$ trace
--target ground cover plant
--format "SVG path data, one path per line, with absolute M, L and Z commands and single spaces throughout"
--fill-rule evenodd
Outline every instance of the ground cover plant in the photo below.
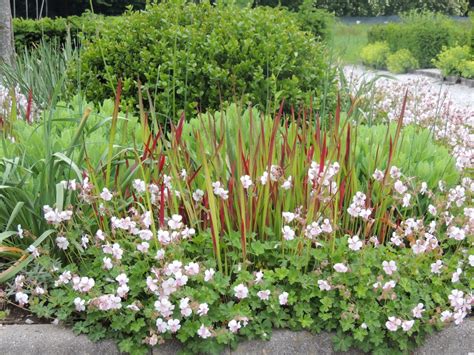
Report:
M 322 119 L 308 110 L 286 116 L 281 112 L 270 118 L 251 108 L 246 110 L 233 106 L 216 116 L 208 113 L 186 123 L 183 117 L 167 134 L 149 128 L 140 145 L 128 150 L 108 146 L 107 158 L 95 167 L 89 164 L 74 180 L 55 181 L 57 195 L 69 197 L 43 207 L 42 217 L 49 228 L 38 238 L 25 225 L 2 234 L 3 243 L 20 238 L 31 243 L 26 259 L 41 269 L 43 278 L 29 279 L 27 273 L 17 275 L 11 286 L 16 302 L 42 316 L 73 323 L 76 332 L 88 334 L 94 340 L 115 336 L 122 351 L 145 354 L 147 347 L 175 337 L 184 343 L 186 352 L 218 352 L 227 344 L 234 346 L 240 338 L 269 337 L 273 327 L 336 331 L 335 349 L 346 350 L 352 346 L 377 353 L 412 349 L 426 335 L 452 321 L 459 324 L 470 310 L 473 257 L 468 247 L 472 241 L 472 179 L 455 176 L 448 187 L 444 182 L 430 183 L 404 173 L 393 161 L 403 158 L 398 144 L 404 133 L 402 114 L 393 129 L 374 126 L 378 153 L 361 175 L 356 169 L 366 155 L 357 141 L 368 134 L 352 122 L 351 112 L 338 108 L 332 118 Z M 110 124 L 112 138 L 119 105 L 117 99 Z M 385 129 L 385 140 L 379 138 L 381 129 Z

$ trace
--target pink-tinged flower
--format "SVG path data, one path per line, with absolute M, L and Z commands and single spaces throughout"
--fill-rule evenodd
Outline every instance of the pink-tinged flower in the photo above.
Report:
M 234 333 L 239 332 L 237 331 L 241 328 L 241 324 L 240 322 L 233 319 L 228 323 L 228 327 L 231 332 Z
M 248 289 L 243 283 L 240 284 L 234 287 L 234 289 L 235 297 L 241 299 L 247 298 L 249 290 Z
M 86 293 L 90 291 L 95 284 L 95 283 L 94 279 L 88 277 L 84 277 L 74 276 L 72 279 L 73 286 L 72 286 L 74 290 L 84 293 Z
M 457 268 L 455 272 L 452 275 L 452 280 L 451 278 L 452 283 L 456 283 L 459 282 L 460 275 L 462 274 L 462 270 L 461 268 Z
M 222 186 L 223 185 L 219 182 L 213 182 L 212 185 L 214 194 L 224 200 L 227 200 L 229 191 L 224 189 Z
M 168 296 L 177 291 L 178 285 L 176 281 L 173 277 L 171 277 L 164 281 L 163 281 L 161 285 L 163 294 L 166 296 Z
M 399 235 L 395 232 L 393 232 L 391 237 L 390 242 L 396 246 L 400 246 L 404 243 L 403 242 L 401 238 L 400 235 Z
M 362 247 L 363 244 L 358 235 L 354 235 L 353 237 L 349 237 L 348 239 L 348 243 L 349 249 L 350 249 L 354 251 L 359 251 Z
M 432 216 L 436 216 L 437 214 L 437 212 L 436 207 L 430 204 L 428 207 L 428 211 Z
M 397 180 L 394 185 L 394 187 L 397 193 L 400 193 L 398 194 L 402 195 L 407 191 L 407 187 L 399 180 Z
M 321 228 L 322 232 L 327 233 L 332 233 L 333 229 L 330 223 L 329 219 L 324 219 L 322 225 L 321 223 Z
M 135 302 L 131 304 L 126 306 L 126 308 L 131 310 L 135 312 L 136 312 L 140 310 L 140 307 L 135 303 L 137 302 Z
M 34 289 L 33 293 L 34 291 L 34 294 L 39 295 L 44 295 L 46 291 L 42 288 L 43 287 L 38 286 Z
M 411 248 L 415 255 L 421 254 L 425 252 L 427 248 L 425 242 L 421 240 L 417 240 L 412 246 Z
M 63 236 L 58 236 L 56 239 L 56 244 L 58 247 L 59 248 L 63 250 L 67 250 L 67 249 L 69 245 L 69 241 Z
M 76 297 L 73 302 L 74 302 L 75 308 L 75 309 L 77 312 L 81 312 L 85 310 L 85 300 L 81 299 L 80 297 Z
M 125 273 L 120 273 L 115 279 L 119 284 L 120 285 L 126 285 L 129 281 L 129 279 Z
M 454 309 L 458 309 L 463 307 L 465 301 L 464 300 L 464 292 L 456 289 L 454 289 L 448 297 L 449 300 L 451 305 Z
M 262 271 L 259 271 L 255 273 L 255 280 L 254 280 L 256 284 L 258 284 L 262 282 L 264 274 Z
M 279 304 L 282 305 L 286 305 L 288 303 L 288 299 L 289 295 L 288 292 L 284 292 L 279 295 Z
M 158 249 L 155 258 L 157 260 L 163 260 L 165 255 L 165 250 L 163 249 Z
M 148 251 L 150 246 L 148 242 L 140 242 L 136 247 L 138 251 L 144 254 L 146 254 Z
M 182 218 L 184 218 L 180 215 L 176 214 L 174 214 L 168 222 L 168 225 L 171 230 L 177 230 L 182 228 L 183 227 Z
M 469 259 L 469 265 L 472 267 L 474 267 L 474 255 L 469 255 L 468 261 Z
M 181 328 L 180 321 L 177 319 L 169 319 L 168 322 L 168 326 L 171 333 L 175 333 Z
M 199 274 L 200 269 L 199 264 L 194 262 L 190 262 L 189 264 L 184 267 L 187 275 L 192 276 Z
M 171 241 L 170 233 L 167 231 L 163 230 L 159 229 L 161 230 L 158 230 L 157 235 L 159 242 L 163 245 L 168 245 Z
M 89 239 L 87 235 L 82 235 L 81 240 L 81 244 L 82 248 L 87 249 L 89 243 Z
M 203 316 L 208 314 L 209 308 L 207 303 L 204 303 L 200 304 L 196 313 L 200 316 Z
M 342 273 L 346 273 L 348 271 L 348 267 L 346 266 L 342 263 L 338 263 L 334 265 L 334 270 L 337 272 Z
M 158 318 L 156 321 L 156 326 L 159 332 L 162 333 L 162 334 L 167 332 L 169 328 L 168 323 L 161 318 Z
M 423 303 L 420 303 L 412 309 L 412 313 L 413 317 L 418 318 L 422 318 L 422 313 L 425 311 Z
M 331 289 L 331 287 L 329 283 L 325 280 L 318 280 L 318 285 L 320 289 L 321 290 L 326 291 L 330 291 Z
M 394 288 L 395 288 L 396 284 L 397 283 L 393 280 L 391 280 L 387 282 L 382 286 L 382 288 L 384 291 L 388 291 Z
M 28 295 L 21 291 L 20 291 L 15 294 L 15 299 L 18 304 L 22 307 L 26 304 L 28 303 L 28 299 L 29 299 Z
M 38 248 L 37 249 L 34 245 L 30 245 L 27 249 L 27 251 L 31 253 L 34 258 L 40 257 L 39 256 L 40 254 Z
M 111 201 L 113 197 L 112 193 L 106 188 L 103 188 L 102 192 L 100 193 L 100 197 L 105 201 Z
M 270 294 L 271 293 L 270 290 L 265 290 L 257 292 L 257 296 L 262 300 L 269 300 Z
M 402 201 L 402 207 L 406 208 L 410 206 L 411 194 L 407 193 L 405 194 L 404 195 Z
M 437 260 L 436 262 L 431 264 L 430 266 L 431 268 L 431 272 L 435 274 L 440 274 L 443 266 L 443 264 L 442 260 Z
M 153 236 L 153 232 L 147 229 L 143 229 L 138 232 L 139 237 L 144 241 L 149 241 Z
M 452 239 L 454 239 L 458 241 L 464 240 L 466 236 L 464 230 L 460 228 L 454 226 L 450 226 L 448 229 L 448 237 Z
M 215 270 L 212 268 L 205 270 L 205 274 L 204 279 L 205 282 L 208 282 L 212 280 L 215 273 Z
M 192 314 L 192 310 L 189 304 L 190 299 L 187 297 L 181 299 L 179 305 L 180 311 L 182 316 L 187 317 L 188 317 Z
M 400 326 L 402 325 L 402 321 L 399 319 L 393 316 L 392 316 L 390 317 L 389 317 L 387 322 L 385 323 L 386 327 L 388 330 L 393 332 L 397 331 Z
M 199 189 L 197 189 L 192 195 L 193 199 L 195 202 L 199 202 L 203 199 L 204 195 L 204 191 L 203 191 Z
M 376 181 L 382 181 L 384 177 L 384 173 L 380 170 L 376 169 L 372 176 Z
M 45 219 L 48 223 L 56 225 L 69 220 L 72 218 L 72 211 L 67 210 L 65 211 L 59 211 L 57 208 L 53 210 L 50 206 L 46 205 L 44 207 L 43 205 L 44 217 Z
M 118 243 L 114 243 L 112 246 L 112 256 L 117 260 L 121 260 L 123 255 L 123 251 Z
M 190 228 L 186 227 L 181 231 L 181 236 L 183 239 L 187 239 L 190 238 L 195 235 L 196 232 L 194 228 Z
M 289 241 L 293 240 L 295 236 L 295 232 L 294 231 L 290 226 L 286 225 L 282 228 L 282 234 L 284 239 L 288 241 Z
M 135 179 L 132 184 L 133 188 L 135 189 L 137 193 L 144 193 L 146 190 L 146 185 L 144 181 L 139 179 Z
M 122 307 L 121 298 L 117 296 L 110 294 L 105 294 L 107 295 L 102 295 L 96 298 L 92 299 L 89 303 L 90 306 L 94 306 L 98 308 L 99 310 L 104 311 L 119 309 Z
M 420 194 L 424 195 L 424 194 L 428 192 L 428 186 L 426 182 L 422 182 L 421 185 Z
M 454 323 L 457 325 L 461 324 L 466 316 L 467 316 L 467 312 L 461 309 L 458 309 L 453 315 Z
M 393 179 L 397 179 L 400 178 L 401 174 L 401 172 L 399 168 L 395 166 L 391 166 L 390 171 L 390 175 Z
M 388 275 L 392 275 L 396 270 L 397 272 L 397 266 L 395 261 L 383 261 L 382 265 L 383 267 L 384 272 Z
M 103 265 L 104 269 L 109 270 L 113 268 L 112 260 L 108 257 L 104 257 L 103 260 Z
M 163 297 L 159 300 L 155 301 L 154 306 L 156 311 L 158 311 L 162 316 L 166 318 L 171 316 L 173 311 L 175 307 L 169 300 L 168 298 L 164 297 Z
M 72 275 L 70 271 L 64 271 L 59 277 L 57 281 L 55 281 L 55 286 L 57 287 L 61 285 L 68 284 L 71 279 L 72 279 Z
M 402 326 L 403 331 L 408 332 L 413 326 L 415 322 L 414 320 L 406 320 L 404 321 L 403 321 L 401 326 Z
M 165 274 L 168 276 L 173 275 L 179 272 L 182 272 L 182 266 L 183 266 L 182 262 L 178 260 L 174 260 L 174 261 L 168 264 L 165 268 Z
M 292 186 L 292 176 L 289 176 L 287 180 L 285 180 L 281 186 L 284 190 L 288 190 L 292 188 L 293 184 Z
M 95 238 L 100 241 L 105 241 L 105 237 L 106 237 L 102 230 L 100 229 L 98 229 L 95 235 Z
M 440 320 L 443 322 L 447 322 L 445 321 L 451 320 L 451 319 L 453 315 L 452 311 L 446 310 L 441 313 Z
M 212 336 L 212 335 L 209 329 L 203 324 L 201 324 L 201 326 L 198 330 L 197 332 L 198 336 L 204 339 L 206 339 Z
M 177 286 L 181 287 L 182 286 L 186 285 L 188 281 L 188 276 L 184 275 L 183 275 L 181 271 L 180 271 L 175 274 L 175 279 Z
M 297 215 L 295 213 L 289 212 L 284 212 L 283 211 L 282 216 L 286 223 L 290 223 L 295 219 Z
M 250 188 L 253 184 L 253 183 L 250 176 L 249 175 L 245 175 L 240 177 L 240 180 L 242 184 L 244 189 L 246 189 Z
M 317 222 L 313 222 L 307 226 L 305 232 L 305 236 L 310 239 L 313 240 L 319 235 L 322 233 L 322 230 L 320 226 Z

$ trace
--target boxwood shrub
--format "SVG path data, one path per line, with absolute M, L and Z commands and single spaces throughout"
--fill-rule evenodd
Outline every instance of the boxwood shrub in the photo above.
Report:
M 71 76 L 73 83 L 77 77 L 88 99 L 98 101 L 112 96 L 119 77 L 123 81 L 122 102 L 132 107 L 138 103 L 138 81 L 142 83 L 144 99 L 151 98 L 156 111 L 176 118 L 176 111 L 183 109 L 190 113 L 197 109 L 218 109 L 225 100 L 243 100 L 268 110 L 265 103 L 272 102 L 277 106 L 284 97 L 287 105 L 308 104 L 311 96 L 315 106 L 334 101 L 335 94 L 334 75 L 326 59 L 324 46 L 317 41 L 312 34 L 300 30 L 298 20 L 286 10 L 260 7 L 255 9 L 180 2 L 165 2 L 149 6 L 145 12 L 129 11 L 112 24 L 105 23 L 99 34 L 84 42 L 80 65 L 72 65 Z M 71 90 L 77 90 L 77 81 Z
M 422 68 L 432 67 L 432 61 L 441 51 L 444 46 L 450 47 L 457 44 L 462 45 L 469 43 L 469 33 L 468 26 L 464 24 L 459 24 L 445 16 L 427 12 L 421 13 L 411 13 L 402 17 L 402 22 L 377 25 L 370 28 L 368 34 L 368 39 L 369 43 L 383 41 L 387 42 L 392 52 L 402 49 L 407 49 L 411 52 Z

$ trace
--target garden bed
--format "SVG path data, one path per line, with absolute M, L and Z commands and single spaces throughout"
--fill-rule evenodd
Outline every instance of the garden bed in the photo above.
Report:
M 0 328 L 0 353 L 7 355 L 20 354 L 27 355 L 40 353 L 45 355 L 66 354 L 120 354 L 115 345 L 112 341 L 104 341 L 96 343 L 91 342 L 85 335 L 75 336 L 69 329 L 52 325 L 9 325 Z M 233 350 L 228 349 L 223 353 L 230 354 L 336 354 L 332 347 L 331 334 L 325 332 L 316 335 L 306 332 L 293 332 L 286 330 L 275 330 L 269 341 L 249 341 L 241 343 L 237 349 Z M 450 355 L 465 354 L 474 351 L 474 319 L 468 319 L 459 326 L 452 326 L 439 333 L 435 333 L 428 338 L 424 346 L 416 350 L 414 354 L 439 354 Z M 177 342 L 167 342 L 166 344 L 153 348 L 152 353 L 165 355 L 170 354 L 176 354 L 180 347 Z M 360 354 L 360 351 L 350 350 L 347 354 Z

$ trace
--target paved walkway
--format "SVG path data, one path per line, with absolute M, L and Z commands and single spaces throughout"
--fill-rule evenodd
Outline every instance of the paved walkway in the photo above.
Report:
M 366 75 L 369 79 L 377 75 L 385 75 L 393 77 L 394 79 L 402 82 L 406 82 L 410 80 L 423 78 L 431 82 L 433 86 L 444 91 L 447 90 L 450 97 L 455 105 L 472 109 L 474 112 L 474 88 L 469 87 L 461 84 L 447 84 L 446 82 L 423 75 L 417 74 L 393 74 L 387 71 L 375 70 L 368 69 L 362 66 L 346 66 L 344 69 L 350 72 L 354 72 L 357 76 Z M 388 80 L 387 78 L 382 80 Z

